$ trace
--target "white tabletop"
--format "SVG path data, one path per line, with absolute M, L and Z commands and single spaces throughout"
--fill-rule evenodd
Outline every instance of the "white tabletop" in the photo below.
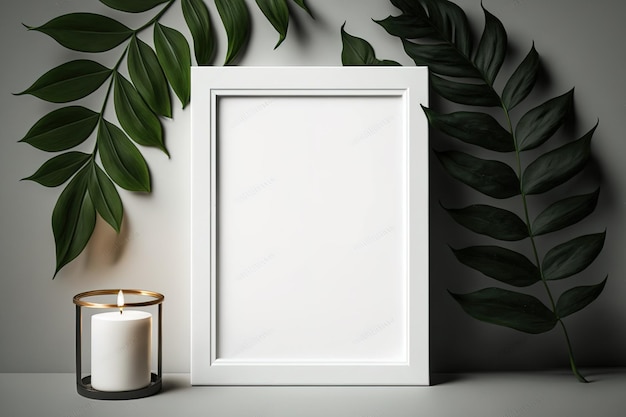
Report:
M 357 387 L 353 386 L 263 387 L 254 386 L 234 387 L 190 387 L 188 374 L 164 374 L 163 379 L 163 390 L 155 396 L 135 400 L 113 401 L 91 400 L 78 395 L 75 388 L 75 376 L 71 374 L 0 374 L 0 415 L 9 417 L 34 416 L 54 417 L 143 416 L 159 417 L 208 416 L 222 417 L 237 416 L 342 417 L 439 416 L 462 417 L 526 417 L 531 416 L 554 417 L 562 416 L 609 417 L 626 415 L 626 369 L 601 369 L 584 372 L 591 383 L 581 384 L 567 371 L 523 373 L 436 374 L 432 376 L 433 385 L 429 387 Z

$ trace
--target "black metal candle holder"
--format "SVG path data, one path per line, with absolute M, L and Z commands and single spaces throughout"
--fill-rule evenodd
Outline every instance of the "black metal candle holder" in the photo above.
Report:
M 82 307 L 100 309 L 119 308 L 117 304 L 108 304 L 85 301 L 86 298 L 105 295 L 117 295 L 120 289 L 105 289 L 85 292 L 74 296 L 73 302 L 76 306 L 76 376 L 77 392 L 82 396 L 93 399 L 114 400 L 133 399 L 147 397 L 158 393 L 162 387 L 162 304 L 164 300 L 164 295 L 152 291 L 128 289 L 122 289 L 123 294 L 128 294 L 149 297 L 152 300 L 124 304 L 124 307 L 140 307 L 158 305 L 157 336 L 157 373 L 151 373 L 150 384 L 140 389 L 125 391 L 101 391 L 93 388 L 91 384 L 91 375 L 82 378 Z

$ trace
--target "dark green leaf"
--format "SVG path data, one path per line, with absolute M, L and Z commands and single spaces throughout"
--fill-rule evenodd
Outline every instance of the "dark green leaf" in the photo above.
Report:
M 231 65 L 248 40 L 250 32 L 250 19 L 248 10 L 244 0 L 215 0 L 217 9 L 227 34 L 228 42 L 227 52 L 224 65 Z
M 533 235 L 537 236 L 540 235 L 553 232 L 574 224 L 583 219 L 593 212 L 597 204 L 599 193 L 599 188 L 594 193 L 572 197 L 561 200 L 551 205 L 537 216 L 532 226 Z
M 474 61 L 483 74 L 488 84 L 492 85 L 504 61 L 507 48 L 507 34 L 500 20 L 490 13 L 483 7 L 483 11 L 485 16 L 485 27 L 481 38 L 479 44 Z
M 99 0 L 104 4 L 114 9 L 126 12 L 135 13 L 143 12 L 151 9 L 155 7 L 160 4 L 167 2 L 169 0 Z
M 475 189 L 485 194 L 495 198 L 502 199 L 512 197 L 520 194 L 519 181 L 514 171 L 506 164 L 499 161 L 480 159 L 465 153 L 456 151 L 449 151 L 445 152 L 435 152 L 438 158 L 447 172 L 453 177 Z
M 44 74 L 30 87 L 17 95 L 30 94 L 48 102 L 63 103 L 80 99 L 90 94 L 100 87 L 111 74 L 111 70 L 94 61 L 88 60 L 74 60 L 54 68 Z
M 376 61 L 375 52 L 372 46 L 368 42 L 361 38 L 356 37 L 349 34 L 345 31 L 345 22 L 341 28 L 342 47 L 343 46 L 341 57 L 343 66 L 358 66 L 369 65 L 370 62 Z
M 56 264 L 55 277 L 61 268 L 78 256 L 85 247 L 94 230 L 96 219 L 96 212 L 92 202 L 87 192 L 88 172 L 84 167 L 70 182 L 61 194 L 54 208 L 52 216 L 52 225 L 56 248 Z
M 162 129 L 161 124 L 158 118 L 148 107 L 131 83 L 120 74 L 116 72 L 115 79 L 114 104 L 117 117 L 122 127 L 135 142 L 144 146 L 156 147 L 169 155 L 164 145 Z
M 406 39 L 417 39 L 431 36 L 436 33 L 431 24 L 425 19 L 417 16 L 405 15 L 401 15 L 396 17 L 390 16 L 385 19 L 375 22 L 382 26 L 390 35 Z
M 557 323 L 557 317 L 539 300 L 533 296 L 497 288 L 488 288 L 467 294 L 460 294 L 450 293 L 467 313 L 478 320 L 515 329 L 526 333 L 537 334 L 546 332 L 552 329 Z
M 38 149 L 50 152 L 55 152 L 69 149 L 78 145 L 88 138 L 95 128 L 98 120 L 98 114 L 86 108 L 79 106 L 70 106 L 55 110 L 46 115 L 36 122 L 26 135 L 20 142 L 25 142 Z
M 157 56 L 166 76 L 174 91 L 180 100 L 183 108 L 189 103 L 190 97 L 190 71 L 191 59 L 189 46 L 184 36 L 176 30 L 156 23 L 154 29 L 154 41 Z
M 538 147 L 551 137 L 561 126 L 570 110 L 573 97 L 573 89 L 561 96 L 551 99 L 529 111 L 521 118 L 516 127 L 516 134 L 518 145 L 520 150 L 528 150 Z
M 116 232 L 120 233 L 123 216 L 123 209 L 122 202 L 115 186 L 103 170 L 94 162 L 92 162 L 88 184 L 88 191 L 97 211 L 104 220 L 111 225 Z
M 60 16 L 38 27 L 29 27 L 29 29 L 35 30 L 46 34 L 50 36 L 63 46 L 69 49 L 84 52 L 100 52 L 107 51 L 119 45 L 131 36 L 133 31 L 121 23 L 109 17 L 91 13 L 73 13 Z
M 314 18 L 313 14 L 312 13 L 306 4 L 305 0 L 294 0 L 295 3 L 304 10 L 313 18 Z
M 547 191 L 567 181 L 582 170 L 588 161 L 590 154 L 590 143 L 595 127 L 583 137 L 575 141 L 547 153 L 539 157 L 528 166 L 524 172 L 522 178 L 522 188 L 526 194 L 539 194 Z
M 457 259 L 462 263 L 490 277 L 513 286 L 521 287 L 528 286 L 540 281 L 541 277 L 538 268 L 525 256 L 508 249 L 495 246 L 475 246 L 458 250 L 452 249 Z
M 566 291 L 559 297 L 556 307 L 557 314 L 561 319 L 576 312 L 582 309 L 591 303 L 600 295 L 604 288 L 607 280 L 606 278 L 598 284 L 587 286 L 579 286 Z
M 510 241 L 516 241 L 528 237 L 528 230 L 526 224 L 515 214 L 506 210 L 486 205 L 473 205 L 459 209 L 448 209 L 444 207 L 457 223 L 477 233 L 489 236 L 499 240 Z
M 431 72 L 442 75 L 454 77 L 475 78 L 481 78 L 481 74 L 466 57 L 460 55 L 453 45 L 447 44 L 419 44 L 402 39 L 402 44 L 407 55 L 412 58 L 416 65 L 421 66 L 428 66 Z
M 427 14 L 421 2 L 413 0 L 389 0 L 392 4 L 406 14 L 410 15 L 414 15 L 420 17 L 427 17 Z
M 467 58 L 470 58 L 472 44 L 468 20 L 463 10 L 457 5 L 449 1 L 430 1 L 424 1 L 428 11 L 430 20 L 442 39 L 455 45 L 459 52 Z M 423 12 L 423 9 L 415 5 L 410 9 Z
M 341 57 L 343 66 L 360 66 L 395 65 L 393 66 L 401 65 L 396 62 L 387 60 L 380 60 L 376 58 L 374 50 L 368 42 L 361 38 L 355 37 L 344 31 L 345 23 L 341 26 L 341 35 L 343 48 Z
M 464 142 L 480 146 L 487 149 L 500 152 L 511 152 L 515 150 L 513 139 L 510 133 L 503 128 L 493 117 L 487 114 L 475 112 L 458 112 L 447 114 L 441 114 L 422 106 L 431 126 L 443 132 Z
M 518 67 L 505 85 L 502 96 L 502 100 L 505 107 L 510 110 L 516 106 L 528 96 L 532 90 L 536 82 L 539 68 L 539 56 L 536 51 L 533 44 L 528 54 Z
M 211 25 L 209 12 L 204 0 L 182 0 L 181 4 L 184 17 L 193 38 L 194 44 L 194 52 L 197 64 L 202 66 L 210 64 L 214 54 L 215 46 L 215 41 L 213 31 Z
M 549 251 L 544 258 L 542 265 L 543 274 L 545 279 L 550 280 L 556 280 L 569 277 L 585 269 L 594 261 L 601 251 L 604 244 L 606 232 L 593 234 L 578 237 L 555 247 Z
M 139 93 L 154 112 L 159 115 L 166 117 L 171 117 L 171 99 L 168 84 L 162 70 L 161 66 L 155 53 L 149 45 L 134 36 L 129 45 L 128 58 L 128 68 L 131 79 L 136 88 Z
M 433 90 L 444 98 L 453 102 L 466 105 L 492 107 L 499 107 L 501 104 L 499 97 L 491 87 L 485 84 L 476 84 L 456 82 L 430 74 L 430 83 Z
M 123 188 L 132 191 L 150 191 L 150 179 L 148 167 L 142 155 L 132 143 L 126 135 L 121 129 L 107 121 L 103 121 L 99 126 L 97 139 L 101 158 L 104 168 L 114 182 Z
M 72 151 L 56 156 L 47 161 L 32 175 L 23 179 L 35 181 L 46 187 L 55 187 L 64 183 L 82 167 L 89 159 L 91 155 L 80 152 Z
M 283 42 L 287 34 L 289 19 L 289 11 L 287 5 L 286 0 L 255 0 L 258 6 L 268 20 L 279 34 L 279 39 L 275 47 L 275 49 Z

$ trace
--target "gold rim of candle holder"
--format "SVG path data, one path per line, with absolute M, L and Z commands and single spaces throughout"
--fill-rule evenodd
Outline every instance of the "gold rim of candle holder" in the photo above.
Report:
M 85 298 L 104 295 L 114 295 L 118 294 L 120 290 L 125 294 L 129 294 L 152 297 L 153 300 L 129 303 L 125 302 L 124 307 L 141 307 L 160 304 L 164 301 L 164 295 L 152 291 L 132 289 L 104 289 L 100 290 L 94 290 L 81 293 L 74 296 L 73 303 L 77 305 L 92 308 L 119 308 L 118 304 L 99 303 L 91 302 L 82 300 Z
M 89 291 L 77 294 L 73 298 L 73 302 L 76 306 L 76 351 L 76 381 L 77 391 L 81 396 L 93 399 L 110 400 L 136 399 L 151 396 L 161 391 L 162 385 L 162 319 L 163 315 L 162 311 L 164 295 L 152 291 L 131 289 L 103 289 Z M 157 333 L 157 373 L 152 372 L 150 384 L 144 388 L 128 391 L 117 391 L 109 392 L 96 390 L 91 385 L 91 375 L 84 377 L 82 375 L 82 307 L 99 309 L 114 308 L 119 308 L 118 304 L 96 303 L 83 300 L 85 298 L 104 295 L 116 295 L 121 290 L 123 293 L 150 297 L 154 299 L 141 302 L 125 303 L 123 307 L 140 307 L 156 305 L 158 310 Z

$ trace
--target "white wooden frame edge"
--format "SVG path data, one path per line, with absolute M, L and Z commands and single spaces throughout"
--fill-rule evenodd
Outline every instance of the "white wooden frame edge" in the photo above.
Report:
M 427 68 L 420 67 L 203 67 L 192 69 L 193 100 L 191 105 L 192 123 L 192 240 L 191 263 L 192 279 L 191 332 L 191 382 L 195 385 L 429 385 L 428 306 L 428 155 L 427 122 L 419 106 L 428 104 Z M 216 212 L 215 176 L 212 170 L 216 165 L 215 139 L 216 135 L 216 99 L 221 96 L 254 95 L 264 96 L 276 94 L 283 96 L 351 96 L 402 95 L 406 103 L 406 132 L 408 167 L 409 222 L 408 263 L 408 359 L 406 363 L 286 361 L 248 362 L 221 360 L 216 357 L 216 313 L 215 232 L 217 226 L 214 214 L 207 216 L 206 208 L 212 213 Z M 210 155 L 211 164 L 206 164 L 206 155 Z M 206 302 L 206 294 L 210 294 L 210 303 Z M 209 121 L 206 116 L 208 108 L 211 116 Z M 206 188 L 208 177 L 212 186 Z M 210 248 L 210 257 L 205 253 Z

